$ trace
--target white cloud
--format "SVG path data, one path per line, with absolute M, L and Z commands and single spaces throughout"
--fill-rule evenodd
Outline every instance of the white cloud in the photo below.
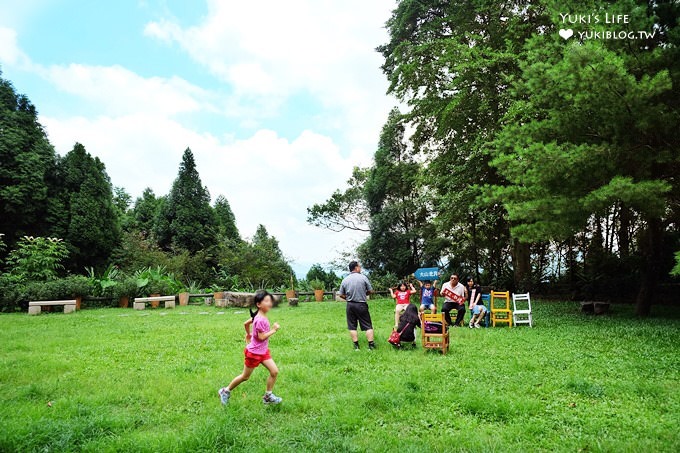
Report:
M 239 228 L 245 236 L 253 235 L 258 224 L 264 224 L 279 240 L 284 253 L 305 267 L 314 262 L 327 262 L 335 258 L 335 252 L 347 240 L 356 236 L 348 234 L 340 235 L 319 230 L 306 223 L 306 208 L 328 196 L 338 186 L 338 180 L 347 180 L 356 161 L 351 157 L 342 157 L 339 147 L 328 137 L 304 130 L 296 139 L 289 141 L 268 130 L 261 130 L 244 140 L 219 139 L 211 134 L 199 134 L 182 126 L 179 122 L 147 113 L 141 113 L 113 118 L 105 117 L 94 119 L 79 118 L 59 119 L 45 117 L 41 118 L 51 141 L 62 155 L 71 149 L 75 141 L 81 141 L 88 151 L 102 159 L 114 184 L 123 185 L 134 196 L 139 196 L 145 187 L 150 187 L 158 194 L 167 194 L 178 168 L 182 153 L 187 146 L 192 148 L 203 184 L 209 188 L 213 200 L 221 194 L 227 197 L 236 216 Z
M 15 30 L 10 28 L 0 26 L 0 63 L 12 66 L 26 68 L 30 67 L 31 63 L 30 60 L 19 47 L 17 41 L 17 34 Z
M 311 95 L 327 109 L 336 109 L 340 120 L 337 127 L 349 142 L 362 147 L 364 153 L 372 153 L 380 129 L 394 100 L 385 96 L 388 84 L 380 69 L 382 58 L 374 49 L 388 39 L 383 26 L 395 4 L 394 0 L 346 0 L 341 2 L 333 0 L 266 0 L 258 2 L 247 2 L 208 0 L 208 13 L 202 23 L 184 28 L 172 20 L 162 20 L 146 24 L 145 35 L 167 42 L 176 42 L 195 60 L 233 87 L 238 94 L 263 98 L 276 106 L 284 99 L 299 93 Z
M 36 65 L 20 50 L 14 30 L 0 28 L 0 63 L 43 76 L 55 89 L 88 103 L 96 113 L 86 118 L 66 104 L 55 110 L 60 114 L 40 117 L 53 144 L 62 155 L 79 140 L 89 151 L 103 160 L 115 185 L 123 186 L 135 197 L 148 185 L 161 195 L 169 191 L 185 147 L 192 147 L 203 183 L 209 188 L 213 199 L 222 193 L 230 200 L 243 236 L 251 236 L 260 222 L 279 239 L 283 252 L 298 263 L 300 269 L 315 262 L 330 262 L 344 243 L 356 241 L 361 235 L 351 233 L 335 234 L 306 224 L 306 208 L 327 198 L 335 189 L 343 187 L 355 165 L 369 165 L 382 126 L 394 101 L 384 95 L 387 83 L 379 68 L 382 59 L 373 49 L 387 39 L 382 26 L 394 4 L 394 0 L 301 1 L 225 2 L 209 0 L 207 17 L 194 27 L 183 27 L 169 19 L 147 24 L 144 34 L 170 44 L 178 44 L 189 56 L 225 83 L 224 93 L 198 86 L 176 76 L 144 77 L 120 65 L 100 66 L 67 61 L 53 66 Z M 266 127 L 269 117 L 287 114 L 282 108 L 287 101 L 295 104 L 299 95 L 320 105 L 308 127 L 289 140 Z M 246 138 L 236 140 L 229 129 L 222 135 L 199 132 L 183 121 L 206 111 L 236 118 L 246 128 L 260 127 Z
M 75 95 L 100 106 L 101 113 L 114 114 L 123 114 L 137 112 L 152 112 L 164 116 L 213 109 L 208 102 L 210 96 L 208 92 L 178 77 L 163 78 L 159 77 L 144 78 L 120 66 L 91 66 L 79 64 L 71 64 L 67 66 L 54 65 L 40 70 L 43 76 L 62 91 Z

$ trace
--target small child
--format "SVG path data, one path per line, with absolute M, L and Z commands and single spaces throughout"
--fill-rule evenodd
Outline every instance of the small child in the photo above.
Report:
M 413 304 L 409 304 L 401 316 L 400 319 L 397 331 L 401 333 L 400 338 L 401 343 L 412 343 L 412 347 L 415 348 L 416 346 L 415 327 L 421 327 L 420 315 L 419 315 L 417 306 Z
M 420 313 L 422 313 L 428 308 L 433 314 L 436 313 L 436 306 L 434 302 L 434 294 L 436 290 L 437 279 L 433 283 L 429 281 L 422 282 L 418 280 L 421 290 L 421 298 Z
M 258 311 L 251 311 L 251 319 L 245 322 L 246 339 L 249 343 L 244 350 L 245 358 L 245 365 L 242 373 L 233 379 L 228 387 L 221 388 L 218 392 L 222 404 L 226 405 L 230 399 L 231 393 L 239 384 L 248 380 L 255 368 L 261 364 L 269 371 L 270 375 L 267 380 L 266 387 L 266 392 L 263 397 L 263 404 L 281 404 L 282 398 L 276 396 L 272 393 L 278 374 L 278 369 L 274 361 L 271 357 L 268 345 L 269 338 L 279 330 L 280 326 L 275 322 L 271 329 L 266 315 L 273 305 L 273 296 L 268 292 L 261 290 L 255 294 L 254 301 Z M 252 335 L 249 331 L 252 323 Z
M 402 312 L 409 306 L 410 302 L 410 296 L 417 292 L 411 283 L 410 286 L 410 291 L 407 287 L 406 283 L 401 282 L 397 288 L 395 292 L 393 288 L 389 288 L 390 293 L 391 297 L 396 300 L 395 315 L 395 319 L 394 328 L 397 329 L 399 322 L 399 318 Z

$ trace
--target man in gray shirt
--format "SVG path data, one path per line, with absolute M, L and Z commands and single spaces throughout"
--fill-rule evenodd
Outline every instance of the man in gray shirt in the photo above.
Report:
M 362 330 L 366 332 L 366 337 L 368 341 L 370 350 L 375 348 L 373 328 L 366 297 L 374 291 L 369 280 L 365 275 L 361 274 L 361 267 L 357 261 L 351 261 L 349 265 L 350 274 L 342 281 L 339 292 L 341 297 L 347 301 L 346 311 L 347 325 L 355 348 L 358 352 L 359 348 L 357 326 L 358 323 Z

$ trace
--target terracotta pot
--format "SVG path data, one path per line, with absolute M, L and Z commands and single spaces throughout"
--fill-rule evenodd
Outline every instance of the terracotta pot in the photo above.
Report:
M 125 296 L 119 298 L 119 307 L 122 308 L 128 308 L 129 304 L 129 297 Z
M 296 296 L 296 292 L 293 290 L 287 290 L 285 293 L 287 299 L 295 298 Z
M 189 301 L 189 294 L 188 292 L 184 292 L 179 294 L 179 305 L 182 306 L 187 306 Z
M 81 308 L 82 296 L 77 296 L 79 297 L 75 297 L 76 303 L 76 310 L 80 310 Z
M 318 302 L 324 301 L 323 300 L 325 290 L 321 289 L 322 290 L 314 290 L 315 300 Z
M 151 308 L 158 308 L 160 303 L 160 301 L 151 301 L 150 304 L 151 304 Z M 150 297 L 159 297 L 162 295 L 158 294 L 150 294 L 149 298 Z

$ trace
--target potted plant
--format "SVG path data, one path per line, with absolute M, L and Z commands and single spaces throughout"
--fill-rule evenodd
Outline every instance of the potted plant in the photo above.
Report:
M 118 298 L 118 306 L 121 308 L 128 308 L 130 299 L 136 297 L 137 291 L 138 289 L 136 279 L 132 278 L 127 278 L 127 279 L 117 282 L 116 286 L 113 289 L 114 298 Z
M 286 290 L 285 294 L 287 299 L 289 300 L 296 297 L 296 294 L 294 286 L 294 279 L 292 274 L 291 273 L 290 280 L 291 284 L 291 288 L 292 289 Z
M 146 286 L 145 291 L 149 297 L 159 297 L 163 294 L 167 292 L 167 285 L 163 280 L 159 280 L 149 282 Z M 151 308 L 158 308 L 161 302 L 157 300 L 150 302 Z
M 314 290 L 315 300 L 318 302 L 324 301 L 323 300 L 325 289 L 324 281 L 323 283 L 321 280 L 315 279 L 309 282 L 310 287 Z
M 28 299 L 39 300 L 51 300 L 76 299 L 76 309 L 80 310 L 83 296 L 88 296 L 92 294 L 92 288 L 90 280 L 83 276 L 68 276 L 55 280 L 31 284 L 27 285 L 25 292 Z

